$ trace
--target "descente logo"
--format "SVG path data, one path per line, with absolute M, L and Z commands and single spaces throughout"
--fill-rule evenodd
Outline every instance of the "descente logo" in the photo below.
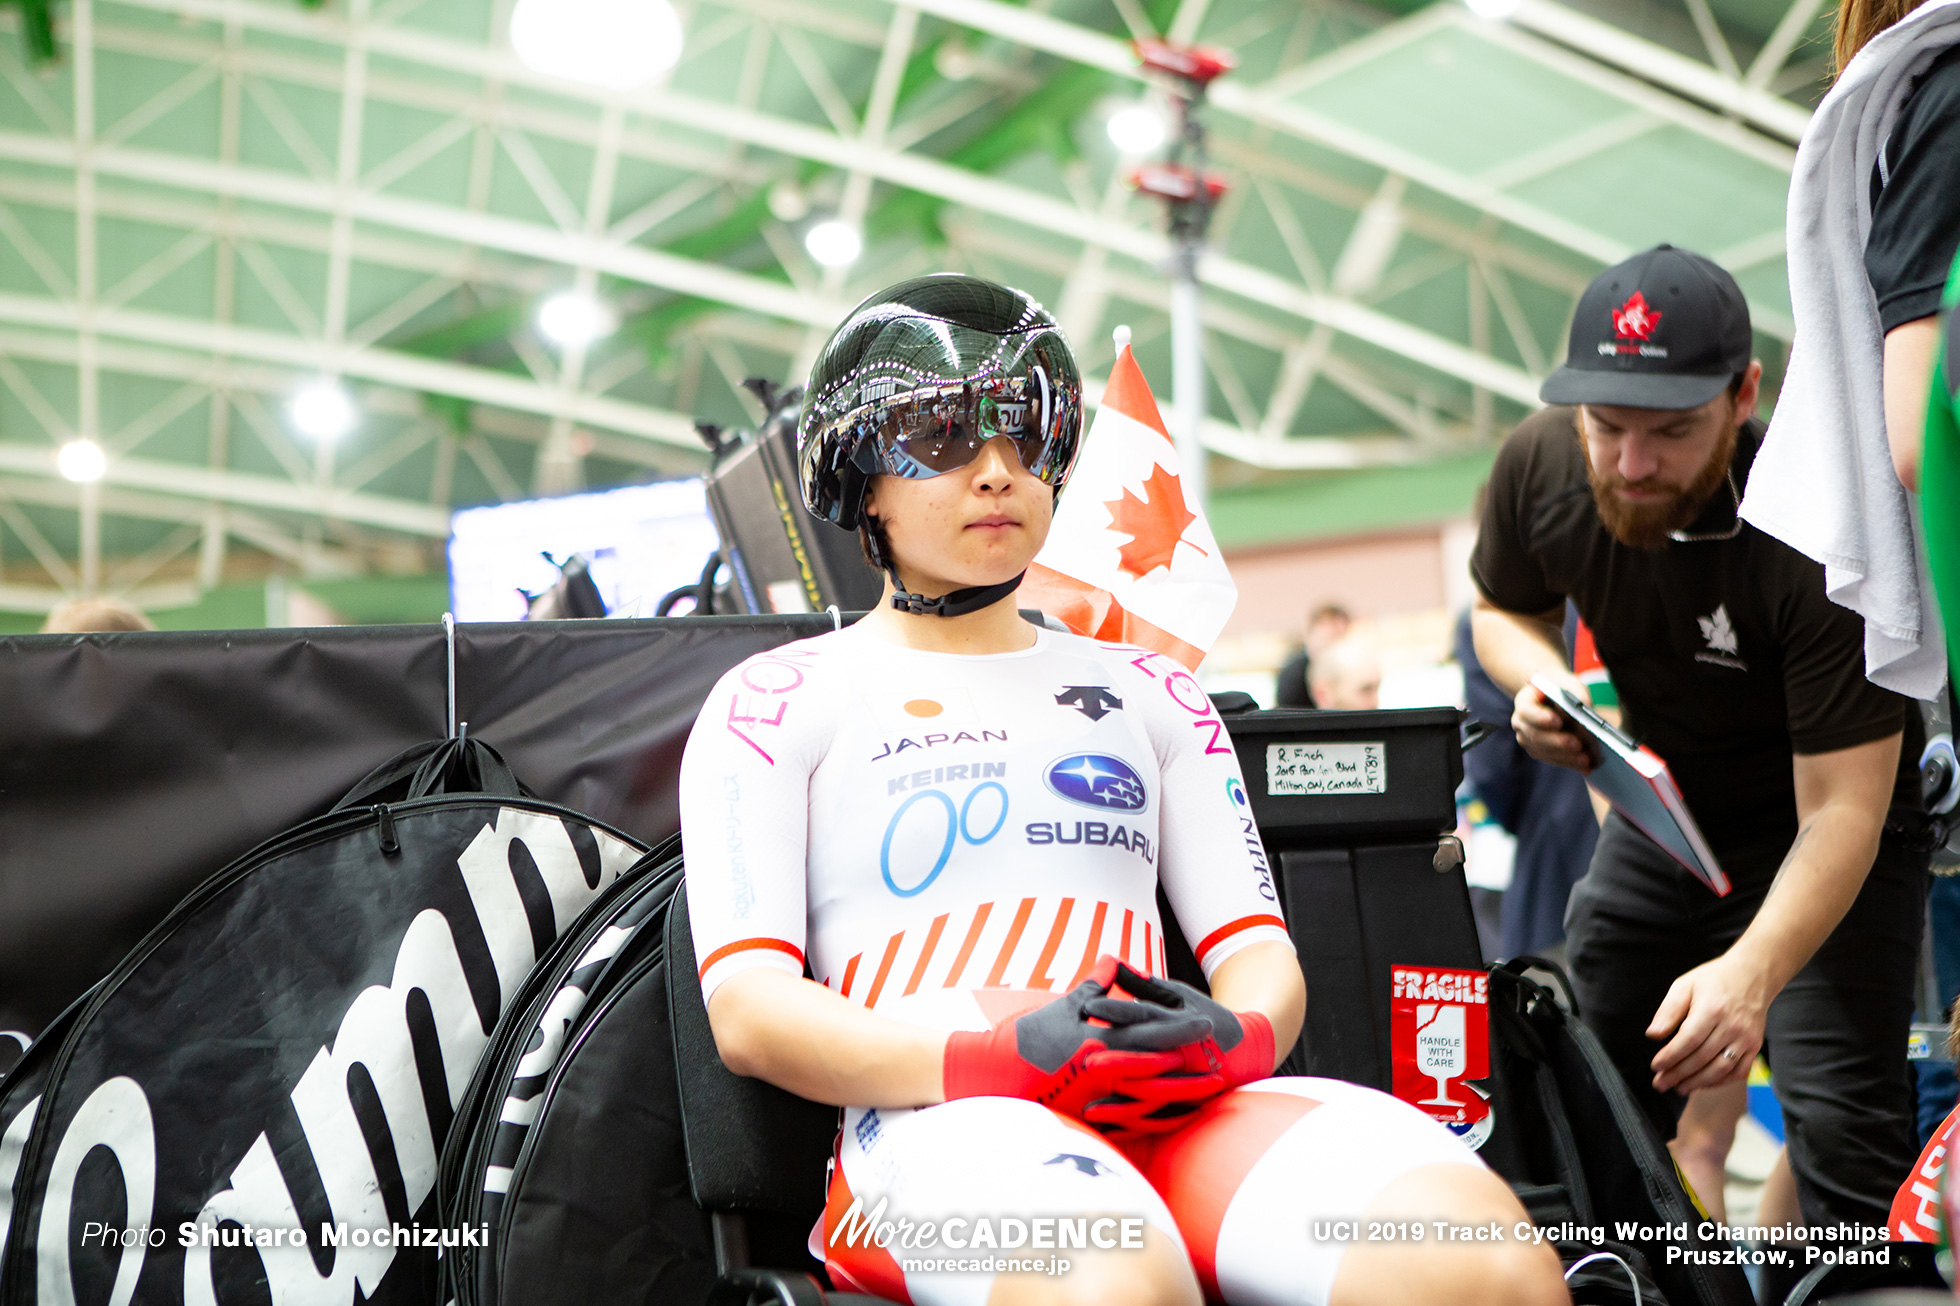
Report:
M 430 907 L 413 918 L 398 947 L 390 982 L 364 989 L 342 1015 L 331 1045 L 319 1049 L 289 1095 L 332 1218 L 332 1273 L 322 1275 L 302 1235 L 238 1243 L 238 1229 L 299 1231 L 305 1227 L 266 1132 L 261 1132 L 193 1220 L 176 1227 L 195 1236 L 185 1246 L 182 1299 L 186 1306 L 217 1306 L 212 1249 L 250 1245 L 263 1263 L 269 1300 L 338 1306 L 374 1296 L 399 1248 L 480 1245 L 442 1240 L 472 1232 L 396 1224 L 383 1206 L 381 1168 L 399 1173 L 409 1211 L 418 1211 L 434 1189 L 440 1144 L 417 1066 L 433 1069 L 453 1111 L 492 1032 L 481 1021 L 447 915 Z M 98 1147 L 112 1153 L 121 1174 L 127 1219 L 103 1232 L 103 1245 L 119 1248 L 115 1301 L 129 1301 L 152 1240 L 123 1241 L 124 1229 L 148 1230 L 155 1213 L 158 1156 L 150 1100 L 135 1079 L 118 1075 L 98 1085 L 81 1104 L 55 1150 L 34 1248 L 43 1301 L 70 1299 L 70 1220 L 83 1161 Z M 501 808 L 455 861 L 494 965 L 501 1011 L 537 959 L 530 922 L 513 870 L 512 846 L 521 844 L 547 892 L 559 932 L 634 860 L 631 849 L 601 833 L 599 882 L 590 886 L 565 823 L 542 813 Z M 349 1096 L 349 1077 L 357 1066 L 373 1085 L 394 1151 L 390 1158 L 373 1155 Z M 421 1010 L 412 1026 L 410 1004 Z

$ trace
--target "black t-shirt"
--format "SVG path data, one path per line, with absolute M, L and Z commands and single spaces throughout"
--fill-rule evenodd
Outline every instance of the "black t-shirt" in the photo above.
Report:
M 1275 702 L 1275 708 L 1316 708 L 1308 682 L 1310 658 L 1302 648 L 1286 660 L 1277 672 Z
M 1917 82 L 1882 150 L 1871 181 L 1873 219 L 1865 251 L 1866 272 L 1875 290 L 1884 330 L 1936 314 L 1960 238 L 1960 45 L 1939 55 Z
M 1865 679 L 1862 618 L 1828 599 L 1821 565 L 1745 522 L 1732 538 L 1668 543 L 1656 551 L 1633 548 L 1614 539 L 1597 517 L 1572 408 L 1558 406 L 1528 417 L 1509 437 L 1495 462 L 1471 570 L 1480 590 L 1497 607 L 1523 614 L 1548 614 L 1571 598 L 1589 628 L 1620 698 L 1627 731 L 1666 760 L 1717 856 L 1746 842 L 1797 831 L 1791 755 L 1835 751 L 1907 730 L 1895 801 L 1917 805 L 1920 718 L 1905 700 Z M 1719 535 L 1736 526 L 1736 504 L 1726 489 L 1720 489 L 1686 534 Z M 1736 488 L 1743 488 L 1764 427 L 1753 419 L 1740 434 L 1733 470 Z

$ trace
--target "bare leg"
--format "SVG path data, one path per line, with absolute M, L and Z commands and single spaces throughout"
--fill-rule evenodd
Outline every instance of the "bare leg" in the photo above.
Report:
M 1570 1306 L 1557 1252 L 1549 1245 L 1513 1239 L 1514 1226 L 1531 1221 L 1503 1180 L 1483 1167 L 1442 1163 L 1413 1169 L 1385 1187 L 1370 1205 L 1364 1218 L 1387 1221 L 1422 1220 L 1430 1234 L 1421 1242 L 1356 1242 L 1346 1251 L 1336 1275 L 1330 1306 Z M 1457 1228 L 1497 1224 L 1502 1240 L 1480 1241 L 1438 1240 L 1435 1225 L 1439 1221 Z
M 1757 1223 L 1772 1227 L 1781 1224 L 1795 1225 L 1803 1223 L 1793 1174 L 1789 1166 L 1787 1149 L 1781 1149 L 1764 1184 L 1758 1206 Z
M 1065 1255 L 1071 1267 L 1061 1276 L 1033 1273 L 999 1274 L 988 1297 L 988 1306 L 1200 1306 L 1202 1295 L 1188 1258 L 1176 1243 L 1157 1228 L 1145 1226 L 1143 1249 L 1070 1249 Z
M 1726 1222 L 1725 1188 L 1727 1159 L 1734 1142 L 1738 1122 L 1747 1107 L 1747 1084 L 1740 1083 L 1716 1088 L 1699 1090 L 1691 1094 L 1669 1147 L 1676 1162 L 1708 1216 L 1718 1222 Z

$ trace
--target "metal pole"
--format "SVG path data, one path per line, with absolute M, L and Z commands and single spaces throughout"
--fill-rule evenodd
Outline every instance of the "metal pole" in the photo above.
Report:
M 444 612 L 442 619 L 445 634 L 446 656 L 446 738 L 454 739 L 459 736 L 457 717 L 456 686 L 456 651 L 455 647 L 456 625 L 453 613 Z
M 1171 315 L 1173 366 L 1173 435 L 1180 461 L 1180 479 L 1187 504 L 1204 505 L 1208 500 L 1208 460 L 1202 434 L 1206 410 L 1204 344 L 1199 285 L 1197 277 L 1198 241 L 1189 239 L 1179 241 L 1171 290 Z

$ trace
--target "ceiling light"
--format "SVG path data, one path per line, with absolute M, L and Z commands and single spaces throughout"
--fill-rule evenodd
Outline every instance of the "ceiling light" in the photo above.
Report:
M 833 218 L 815 224 L 805 234 L 805 245 L 810 254 L 818 263 L 828 267 L 844 267 L 854 262 L 862 252 L 862 238 L 856 227 L 840 219 Z
M 542 302 L 537 314 L 538 331 L 548 340 L 562 348 L 583 348 L 609 335 L 617 328 L 617 318 L 610 307 L 589 293 L 567 289 L 552 295 Z
M 88 439 L 76 439 L 61 445 L 57 455 L 57 466 L 62 476 L 74 482 L 91 482 L 100 480 L 106 472 L 106 456 L 100 444 Z
M 941 76 L 951 81 L 964 81 L 973 76 L 977 70 L 977 60 L 958 38 L 942 41 L 934 55 L 934 68 Z
M 1466 0 L 1468 7 L 1475 13 L 1483 18 L 1496 20 L 1508 17 L 1520 8 L 1523 0 Z
M 510 20 L 511 43 L 520 59 L 531 68 L 544 74 L 626 91 L 643 86 L 672 69 L 680 56 L 683 36 L 679 17 L 669 0 L 518 0 Z
M 352 431 L 359 422 L 359 413 L 352 398 L 336 380 L 321 378 L 307 384 L 294 394 L 288 405 L 289 416 L 295 428 L 302 434 L 316 441 L 334 441 Z
M 1108 136 L 1121 153 L 1134 155 L 1148 154 L 1158 149 L 1165 143 L 1168 133 L 1162 116 L 1147 103 L 1133 103 L 1120 109 L 1110 116 L 1107 125 Z
M 810 207 L 808 199 L 801 188 L 794 181 L 784 180 L 776 183 L 767 193 L 767 204 L 773 217 L 782 222 L 791 223 L 800 221 L 808 215 Z

